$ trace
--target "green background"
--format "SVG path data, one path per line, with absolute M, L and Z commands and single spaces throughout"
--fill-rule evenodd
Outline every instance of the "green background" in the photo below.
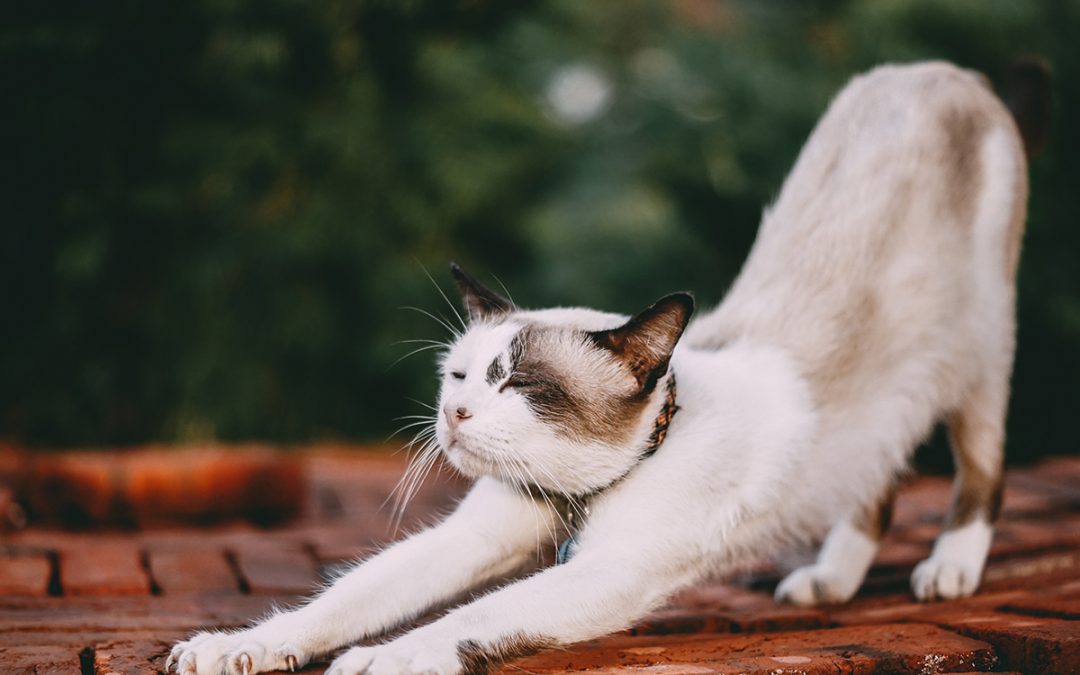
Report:
M 1019 350 L 1009 425 L 1009 453 L 1014 459 L 1075 450 L 1080 374 L 1080 205 L 1079 120 L 1080 2 L 1011 0 L 818 2 L 400 0 L 336 2 L 194 0 L 190 2 L 7 3 L 0 11 L 3 177 L 0 186 L 0 438 L 37 447 L 110 446 L 149 441 L 383 439 L 399 415 L 421 412 L 436 390 L 431 351 L 394 362 L 419 344 L 400 341 L 446 337 L 437 322 L 404 306 L 451 314 L 426 272 L 449 292 L 448 260 L 457 260 L 482 280 L 506 285 L 521 305 L 578 304 L 629 312 L 672 290 L 692 289 L 703 305 L 718 301 L 748 251 L 760 216 L 830 98 L 850 76 L 881 62 L 941 58 L 981 70 L 999 83 L 1017 55 L 1040 54 L 1054 69 L 1055 120 L 1049 148 L 1033 165 L 1030 216 L 1020 276 Z M 568 117 L 552 92 L 572 73 L 594 78 L 608 96 L 580 118 Z

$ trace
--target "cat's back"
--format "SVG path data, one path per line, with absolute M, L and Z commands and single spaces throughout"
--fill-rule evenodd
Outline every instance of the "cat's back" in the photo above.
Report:
M 987 301 L 1010 303 L 1027 187 L 1023 147 L 1011 116 L 980 75 L 941 62 L 879 67 L 854 79 L 838 94 L 808 140 L 773 206 L 767 211 L 748 262 L 722 305 L 695 323 L 687 334 L 692 345 L 708 348 L 746 337 L 779 346 L 793 354 L 820 398 L 835 402 L 865 397 L 870 382 L 887 387 L 890 375 L 922 358 L 925 365 L 950 364 L 941 378 L 959 380 L 977 366 L 957 354 L 977 322 L 971 318 Z
M 996 179 L 1022 180 L 1026 174 L 1023 149 L 1014 121 L 982 75 L 941 61 L 908 65 L 884 65 L 853 79 L 837 96 L 807 142 L 774 205 L 764 218 L 759 238 L 762 245 L 833 247 L 837 258 L 847 255 L 880 264 L 891 254 L 882 245 L 927 244 L 936 239 L 971 239 L 962 235 L 978 225 L 980 203 Z

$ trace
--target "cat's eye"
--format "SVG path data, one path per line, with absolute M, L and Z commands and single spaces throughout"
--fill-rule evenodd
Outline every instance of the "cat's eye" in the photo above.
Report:
M 465 373 L 461 371 L 452 371 L 450 374 L 453 379 L 458 380 L 465 380 Z
M 525 378 L 513 375 L 503 384 L 502 389 L 509 388 L 513 388 L 517 389 L 526 388 L 532 385 L 533 382 Z

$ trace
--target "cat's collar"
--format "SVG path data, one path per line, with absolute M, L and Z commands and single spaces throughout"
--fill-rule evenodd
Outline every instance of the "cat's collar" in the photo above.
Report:
M 625 479 L 641 462 L 655 454 L 665 439 L 671 422 L 679 408 L 676 402 L 676 387 L 674 371 L 669 371 L 666 383 L 666 394 L 664 403 L 654 420 L 653 426 L 644 448 L 639 455 L 637 461 L 621 475 L 604 486 L 593 490 L 583 495 L 552 494 L 541 489 L 550 498 L 554 498 L 562 520 L 569 531 L 568 535 L 559 545 L 556 555 L 556 564 L 563 564 L 573 555 L 576 544 L 575 536 L 590 515 L 589 502 Z
M 664 404 L 654 420 L 653 427 L 641 457 L 643 459 L 653 455 L 664 441 L 671 422 L 679 407 L 676 403 L 676 385 L 674 372 L 672 370 L 667 377 L 667 390 Z

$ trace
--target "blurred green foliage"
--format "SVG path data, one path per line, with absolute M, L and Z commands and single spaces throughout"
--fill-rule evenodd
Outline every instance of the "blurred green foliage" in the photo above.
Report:
M 625 0 L 619 2 L 455 0 L 106 2 L 11 3 L 0 10 L 0 82 L 4 97 L 0 300 L 0 436 L 42 447 L 210 438 L 296 441 L 326 437 L 381 439 L 397 415 L 423 410 L 407 397 L 430 401 L 435 390 L 431 351 L 392 364 L 416 345 L 401 340 L 445 337 L 444 328 L 411 307 L 451 315 L 425 270 L 447 289 L 446 262 L 456 259 L 482 279 L 500 279 L 523 305 L 580 304 L 629 312 L 674 289 L 693 289 L 705 305 L 718 301 L 751 245 L 762 207 L 772 198 L 819 114 L 848 77 L 881 62 L 942 58 L 981 70 L 999 82 L 1014 56 L 1039 53 L 1054 67 L 1057 120 L 1080 118 L 1080 52 L 1070 38 L 1080 22 L 1078 0 L 669 1 Z M 1021 457 L 1078 447 L 1070 419 L 1080 407 L 1080 294 L 1077 125 L 1057 124 L 1048 152 L 1034 163 L 1030 221 L 1021 273 L 1020 346 L 1010 424 L 1010 453 Z

